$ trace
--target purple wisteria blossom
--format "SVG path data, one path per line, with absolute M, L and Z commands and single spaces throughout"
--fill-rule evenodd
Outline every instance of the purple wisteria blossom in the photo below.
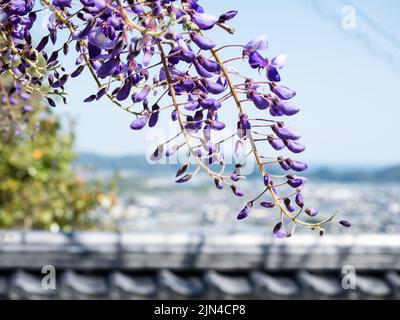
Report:
M 211 38 L 209 30 L 218 28 L 231 34 L 235 31 L 229 24 L 239 12 L 231 10 L 216 15 L 206 12 L 199 0 L 138 1 L 118 0 L 44 0 L 40 1 L 2 0 L 0 8 L 0 74 L 7 74 L 11 79 L 7 88 L 0 86 L 0 97 L 2 106 L 0 122 L 2 126 L 11 109 L 26 118 L 33 111 L 33 107 L 23 102 L 33 93 L 41 93 L 53 108 L 61 101 L 67 103 L 66 83 L 72 79 L 79 79 L 84 72 L 90 75 L 97 89 L 87 95 L 85 102 L 108 101 L 132 117 L 127 123 L 133 131 L 158 127 L 161 119 L 167 119 L 178 128 L 178 133 L 165 141 L 161 141 L 149 157 L 153 161 L 159 161 L 164 157 L 170 159 L 179 152 L 188 156 L 176 174 L 176 183 L 182 184 L 190 181 L 201 171 L 205 172 L 218 190 L 228 188 L 239 199 L 246 195 L 239 185 L 244 178 L 242 167 L 247 158 L 254 157 L 261 182 L 250 191 L 258 194 L 237 214 L 237 220 L 251 219 L 251 212 L 259 204 L 260 210 L 277 208 L 279 222 L 272 231 L 276 238 L 290 237 L 293 232 L 285 232 L 287 225 L 300 225 L 323 233 L 323 225 L 334 221 L 345 227 L 352 226 L 347 220 L 335 221 L 335 216 L 316 222 L 317 209 L 306 207 L 302 192 L 308 179 L 300 175 L 309 168 L 306 163 L 292 157 L 306 151 L 299 141 L 302 135 L 286 124 L 286 118 L 296 115 L 301 111 L 295 100 L 297 92 L 283 83 L 280 70 L 286 66 L 288 58 L 285 54 L 268 57 L 269 44 L 266 36 L 260 35 L 243 44 L 219 44 Z M 222 144 L 233 140 L 237 160 L 230 172 L 224 172 L 230 167 L 226 162 Z M 49 16 L 46 29 L 39 36 L 31 37 L 32 26 Z M 216 133 L 223 133 L 230 127 L 236 133 L 219 140 L 215 139 Z M 64 55 L 76 65 L 70 69 L 63 65 Z M 225 113 L 237 114 L 235 123 L 228 123 Z M 242 73 L 247 70 L 254 74 L 260 73 L 257 80 Z M 236 69 L 230 64 L 234 61 L 242 61 L 242 68 Z

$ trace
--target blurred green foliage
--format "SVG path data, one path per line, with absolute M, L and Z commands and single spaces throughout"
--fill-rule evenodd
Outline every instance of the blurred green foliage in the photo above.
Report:
M 73 149 L 74 137 L 71 131 L 65 132 L 61 129 L 60 120 L 47 110 L 47 111 L 36 101 L 36 106 L 27 121 L 25 131 L 20 135 L 0 134 L 0 228 L 33 228 L 63 230 L 67 231 L 74 228 L 88 228 L 92 226 L 87 214 L 92 209 L 96 208 L 105 196 L 101 191 L 101 186 L 96 184 L 89 184 L 73 170 L 72 165 L 75 155 Z

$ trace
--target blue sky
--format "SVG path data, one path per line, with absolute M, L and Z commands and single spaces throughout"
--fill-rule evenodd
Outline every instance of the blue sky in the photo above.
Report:
M 395 0 L 291 0 L 223 1 L 199 0 L 210 13 L 218 14 L 233 8 L 239 10 L 239 14 L 231 23 L 237 30 L 234 41 L 221 31 L 211 31 L 219 44 L 236 43 L 245 43 L 256 35 L 265 34 L 269 37 L 270 47 L 267 56 L 283 53 L 289 54 L 289 61 L 282 74 L 284 84 L 298 91 L 296 101 L 302 108 L 302 112 L 286 122 L 303 133 L 303 142 L 308 148 L 302 158 L 313 163 L 328 164 L 378 165 L 400 163 L 400 149 L 397 144 L 400 139 L 400 106 L 398 93 L 400 88 L 400 31 L 398 21 L 400 2 Z M 148 145 L 146 132 L 132 132 L 129 128 L 132 117 L 109 103 L 106 99 L 97 103 L 85 104 L 81 101 L 96 90 L 88 75 L 72 82 L 66 89 L 71 92 L 68 106 L 58 105 L 57 113 L 72 116 L 77 122 L 77 150 L 108 155 L 121 155 L 145 153 Z M 343 5 L 354 5 L 356 16 L 356 29 L 342 29 Z

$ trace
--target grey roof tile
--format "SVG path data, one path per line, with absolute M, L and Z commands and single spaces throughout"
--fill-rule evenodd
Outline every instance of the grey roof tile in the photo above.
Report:
M 10 281 L 9 288 L 9 295 L 11 299 L 30 299 L 50 298 L 55 296 L 58 290 L 44 289 L 42 285 L 42 277 L 20 270 L 19 270 L 12 274 Z
M 73 294 L 75 293 L 79 295 L 90 297 L 100 297 L 108 295 L 108 288 L 106 280 L 103 276 L 80 274 L 72 270 L 68 270 L 62 274 L 60 287 L 62 291 L 64 290 L 68 292 Z
M 199 296 L 205 293 L 206 288 L 204 283 L 201 278 L 192 276 L 187 277 L 179 276 L 168 270 L 163 270 L 159 272 L 158 278 L 160 286 L 168 289 L 179 295 L 188 297 L 192 297 Z
M 157 285 L 154 276 L 148 275 L 147 276 L 141 275 L 130 275 L 118 271 L 114 271 L 109 275 L 110 290 L 112 291 L 116 289 L 123 291 L 127 295 L 153 296 L 157 294 Z
M 400 290 L 400 276 L 398 272 L 392 271 L 390 271 L 386 273 L 384 278 L 392 287 L 393 288 L 397 290 Z
M 356 288 L 364 294 L 365 294 L 371 297 L 383 297 L 387 296 L 391 294 L 391 291 L 389 286 L 385 281 L 380 278 L 376 276 L 358 275 L 357 274 L 356 281 Z
M 252 294 L 252 286 L 248 278 L 245 276 L 227 275 L 219 273 L 215 271 L 208 271 L 205 276 L 208 285 L 217 289 L 224 294 L 235 296 L 248 296 Z
M 7 295 L 8 293 L 9 284 L 9 280 L 7 274 L 3 274 L 1 275 L 0 276 L 0 297 L 3 297 Z
M 287 276 L 271 275 L 259 271 L 255 271 L 250 273 L 250 277 L 253 283 L 256 288 L 262 291 L 266 291 L 270 293 L 275 296 L 289 297 L 299 295 L 300 289 L 294 280 Z
M 316 293 L 321 294 L 328 297 L 335 297 L 340 296 L 344 294 L 344 290 L 340 285 L 339 277 L 335 277 L 331 276 L 314 274 L 303 270 L 297 273 L 297 278 L 303 287 L 310 289 Z

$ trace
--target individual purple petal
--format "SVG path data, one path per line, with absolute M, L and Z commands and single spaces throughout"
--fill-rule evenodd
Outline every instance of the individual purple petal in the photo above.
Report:
M 171 64 L 175 65 L 179 63 L 180 61 L 180 56 L 177 54 L 175 54 L 181 50 L 178 48 L 173 48 L 169 53 L 168 62 Z
M 295 161 L 290 159 L 287 159 L 287 161 L 290 167 L 294 170 L 300 172 L 307 170 L 308 168 L 307 164 L 303 163 L 299 161 Z
M 292 212 L 296 211 L 296 209 L 292 204 L 290 199 L 289 198 L 285 198 L 284 201 L 285 206 L 287 210 L 291 213 L 294 213 Z
M 269 111 L 271 115 L 271 116 L 276 117 L 278 117 L 283 116 L 283 115 L 278 107 L 276 102 L 274 101 L 271 105 Z
M 231 185 L 231 189 L 235 195 L 239 197 L 243 197 L 244 196 L 244 192 L 238 187 L 235 185 Z
M 136 103 L 143 101 L 148 95 L 150 91 L 150 87 L 147 85 L 145 85 L 143 89 L 137 93 L 133 94 L 132 97 L 133 102 Z
M 304 183 L 302 179 L 290 179 L 287 181 L 288 185 L 289 185 L 293 188 L 297 188 L 303 185 Z
M 240 178 L 236 172 L 232 173 L 230 177 L 232 181 L 236 182 L 240 180 Z
M 94 101 L 96 97 L 96 96 L 97 95 L 93 94 L 84 99 L 84 101 L 85 103 Z
M 174 146 L 168 149 L 167 148 L 166 154 L 165 152 L 166 157 L 170 157 L 176 153 L 178 151 L 179 147 L 178 145 L 174 145 Z
M 318 209 L 314 208 L 309 208 L 305 209 L 306 214 L 310 216 L 310 217 L 314 217 L 318 215 L 319 212 Z
M 281 230 L 278 231 L 274 234 L 276 238 L 281 239 L 286 238 L 286 236 L 287 236 L 285 231 Z
M 194 151 L 194 156 L 198 158 L 201 158 L 203 156 L 202 152 L 199 148 L 195 150 Z
M 275 203 L 268 201 L 264 201 L 266 202 L 261 202 L 260 205 L 265 208 L 274 208 L 276 206 Z
M 269 187 L 271 183 L 271 177 L 269 173 L 266 173 L 263 178 L 264 185 L 267 187 Z
M 133 6 L 133 12 L 139 15 L 140 15 L 144 14 L 144 10 L 142 6 L 139 4 L 137 4 Z
M 33 108 L 29 105 L 24 105 L 22 108 L 23 113 L 31 113 L 33 110 Z
M 105 35 L 102 27 L 97 27 L 90 32 L 88 36 L 88 42 L 93 45 L 99 48 L 106 49 L 111 49 L 115 48 L 116 44 L 116 41 L 111 39 Z
M 289 100 L 293 98 L 296 94 L 297 93 L 293 90 L 287 87 L 278 85 L 274 85 L 276 86 L 272 86 L 271 90 L 281 99 L 285 100 Z
M 277 160 L 282 169 L 286 171 L 289 171 L 291 168 L 288 164 L 283 158 L 284 157 L 278 157 Z
M 119 90 L 117 96 L 116 95 L 117 100 L 122 101 L 128 98 L 129 95 L 132 87 L 132 85 L 130 81 L 125 81 L 124 85 Z
M 205 50 L 209 50 L 215 47 L 216 45 L 212 40 L 197 33 L 193 32 L 190 35 L 192 40 L 200 49 Z
M 299 191 L 296 195 L 295 200 L 296 204 L 301 208 L 305 207 L 304 206 L 304 200 L 302 195 Z
M 189 111 L 193 111 L 199 108 L 200 106 L 198 102 L 196 101 L 189 103 L 184 105 L 184 108 Z
M 181 53 L 180 58 L 187 63 L 193 63 L 196 57 L 195 53 L 189 50 L 183 50 Z
M 131 123 L 130 128 L 133 130 L 140 130 L 147 124 L 148 118 L 147 116 L 142 116 L 135 120 Z
M 203 99 L 199 100 L 200 106 L 206 109 L 212 108 L 214 105 L 214 99 L 208 98 L 207 99 Z
M 218 22 L 218 18 L 213 15 L 205 13 L 197 13 L 192 16 L 192 18 L 193 22 L 202 30 L 208 30 L 214 27 L 214 25 Z
M 242 129 L 248 131 L 246 130 L 251 130 L 251 125 L 249 119 L 247 115 L 243 113 L 243 114 L 240 115 L 240 122 L 242 126 Z
M 97 71 L 97 75 L 101 78 L 105 78 L 116 73 L 119 69 L 120 65 L 120 60 L 117 58 L 113 58 L 103 63 Z
M 341 220 L 340 222 L 339 220 L 339 225 L 340 223 L 343 227 L 347 228 L 350 228 L 352 225 L 349 221 L 345 220 Z
M 215 61 L 207 58 L 202 55 L 199 55 L 197 59 L 197 60 L 207 71 L 212 72 L 219 72 L 221 69 L 220 65 Z
M 271 60 L 271 64 L 275 66 L 278 70 L 279 69 L 283 68 L 287 61 L 288 57 L 286 54 L 282 54 L 275 57 Z
M 224 184 L 222 180 L 218 179 L 214 179 L 214 182 L 217 189 L 222 190 L 224 188 Z
M 283 140 L 273 137 L 275 136 L 269 135 L 267 139 L 268 139 L 268 141 L 273 148 L 278 151 L 283 149 L 285 148 L 285 144 Z
M 211 127 L 214 129 L 219 131 L 224 129 L 227 126 L 223 123 L 218 121 L 214 121 L 211 123 Z
M 185 175 L 185 176 L 181 178 L 174 182 L 179 183 L 185 183 L 192 179 L 193 175 L 192 174 L 189 174 Z
M 276 67 L 274 65 L 270 64 L 267 67 L 267 76 L 268 80 L 275 82 L 280 82 L 281 80 L 281 78 Z
M 192 92 L 195 87 L 195 83 L 190 79 L 186 79 L 182 80 L 182 85 L 186 92 Z
M 279 102 L 278 106 L 277 106 L 281 113 L 282 113 L 287 116 L 291 116 L 297 114 L 300 110 L 297 106 L 290 101 L 286 101 L 284 100 Z
M 238 11 L 234 10 L 231 10 L 221 15 L 220 16 L 218 20 L 218 22 L 223 23 L 232 19 L 237 15 Z
M 157 104 L 152 107 L 152 112 L 150 116 L 148 124 L 150 128 L 156 126 L 157 123 L 159 118 L 159 112 L 160 108 Z
M 45 48 L 48 42 L 49 38 L 50 37 L 46 36 L 44 37 L 43 37 L 36 48 L 37 51 L 40 52 Z
M 178 118 L 178 112 L 175 110 L 174 109 L 171 113 L 171 119 L 172 121 L 176 121 Z
M 274 235 L 281 230 L 283 225 L 282 222 L 280 222 L 276 224 L 273 229 L 273 233 Z
M 267 37 L 264 35 L 260 35 L 256 37 L 255 37 L 244 46 L 244 52 L 245 54 L 249 54 L 255 51 L 260 50 L 264 50 L 268 48 L 268 44 Z
M 249 63 L 251 67 L 252 68 L 254 69 L 265 68 L 268 64 L 267 60 L 263 58 L 259 52 L 255 51 L 251 53 L 249 57 Z
M 257 91 L 251 91 L 249 97 L 250 95 L 250 98 L 258 109 L 263 110 L 267 109 L 269 106 L 269 101 L 261 95 L 256 92 Z
M 209 81 L 206 82 L 206 87 L 209 92 L 213 94 L 220 94 L 225 91 L 225 87 L 223 85 Z
M 164 146 L 162 145 L 158 146 L 157 148 L 152 154 L 150 158 L 153 161 L 157 161 L 161 159 L 163 155 Z
M 300 153 L 304 151 L 305 149 L 305 147 L 299 143 L 295 141 L 290 140 L 286 140 L 285 143 L 287 147 L 291 152 L 296 153 Z
M 147 67 L 150 64 L 152 56 L 154 55 L 154 51 L 155 51 L 154 47 L 149 47 L 144 50 L 143 60 L 142 58 L 143 65 Z
M 193 63 L 197 72 L 201 77 L 210 78 L 214 77 L 216 75 L 206 70 L 202 65 L 195 61 L 194 63 Z
M 54 6 L 56 6 L 60 8 L 71 7 L 71 4 L 72 0 L 53 0 L 52 2 Z
M 96 20 L 95 19 L 91 19 L 86 25 L 77 35 L 78 38 L 86 38 L 84 37 L 88 36 L 94 25 Z
M 250 214 L 253 207 L 253 202 L 249 202 L 240 212 L 237 217 L 238 220 L 242 220 L 248 217 Z
M 275 124 L 272 128 L 279 138 L 286 140 L 299 140 L 301 137 L 301 135 L 294 130 L 286 127 L 283 127 L 276 125 Z

